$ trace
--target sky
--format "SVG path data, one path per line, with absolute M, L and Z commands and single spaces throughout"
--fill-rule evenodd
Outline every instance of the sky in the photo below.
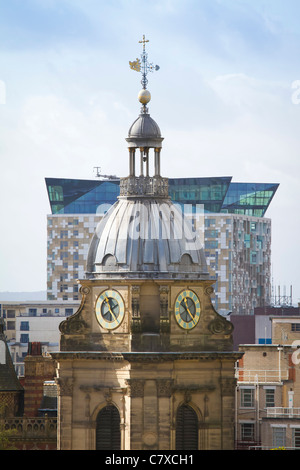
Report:
M 45 182 L 45 177 L 95 179 L 95 165 L 105 174 L 128 176 L 128 152 L 125 139 L 130 126 L 141 110 L 136 96 L 141 88 L 141 75 L 130 69 L 129 62 L 141 56 L 142 47 L 139 41 L 146 35 L 149 61 L 160 66 L 160 70 L 148 75 L 148 86 L 152 97 L 149 107 L 150 114 L 158 124 L 164 137 L 161 166 L 163 177 L 181 177 L 232 176 L 232 181 L 280 183 L 279 188 L 266 214 L 272 221 L 272 285 L 288 290 L 293 286 L 293 303 L 300 302 L 299 263 L 299 207 L 300 191 L 299 168 L 300 133 L 300 2 L 295 0 L 11 0 L 0 0 L 0 221 L 0 292 L 46 290 L 47 219 L 50 209 Z

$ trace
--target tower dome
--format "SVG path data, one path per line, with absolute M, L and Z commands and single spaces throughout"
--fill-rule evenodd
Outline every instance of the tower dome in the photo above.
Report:
M 142 113 L 134 122 L 129 129 L 127 141 L 130 139 L 161 139 L 161 134 L 160 129 L 156 122 L 152 119 L 148 113 Z
M 126 139 L 129 148 L 160 148 L 163 140 L 160 129 L 156 122 L 150 116 L 147 112 L 142 112 L 139 116 L 133 123 L 130 128 Z
M 139 93 L 138 98 L 142 106 L 140 114 L 130 127 L 126 140 L 129 148 L 129 176 L 120 180 L 120 196 L 112 208 L 108 211 L 100 222 L 93 237 L 88 254 L 86 275 L 88 279 L 114 278 L 149 279 L 153 278 L 170 279 L 191 279 L 198 280 L 208 279 L 208 272 L 203 249 L 196 233 L 180 208 L 171 201 L 169 195 L 167 178 L 162 177 L 160 171 L 160 156 L 163 138 L 159 127 L 155 121 L 151 118 L 146 105 L 152 97 L 146 88 L 146 73 L 143 71 L 143 90 Z M 150 175 L 150 149 L 154 150 L 154 173 Z M 136 161 L 139 156 L 139 177 L 136 173 Z M 133 65 L 138 71 L 138 62 Z M 147 70 L 146 63 L 143 70 Z
M 87 277 L 91 279 L 112 278 L 121 278 L 126 277 L 138 279 L 152 278 L 169 279 L 207 279 L 208 275 L 206 262 L 203 249 L 197 235 L 192 229 L 190 224 L 180 209 L 168 198 L 158 198 L 154 197 L 142 198 L 137 196 L 131 198 L 121 197 L 107 213 L 100 222 L 93 237 L 88 254 L 87 265 Z

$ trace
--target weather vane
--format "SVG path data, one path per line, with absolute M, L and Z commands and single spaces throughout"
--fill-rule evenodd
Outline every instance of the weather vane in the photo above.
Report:
M 147 77 L 148 72 L 158 71 L 160 67 L 157 65 L 152 65 L 154 64 L 148 62 L 148 53 L 147 55 L 145 48 L 145 44 L 150 41 L 145 39 L 145 35 L 143 35 L 143 39 L 138 42 L 143 44 L 143 51 L 141 55 L 141 61 L 138 57 L 135 61 L 129 62 L 130 68 L 134 70 L 142 73 L 142 78 L 141 83 L 143 87 L 144 91 L 146 89 L 147 85 L 148 82 Z

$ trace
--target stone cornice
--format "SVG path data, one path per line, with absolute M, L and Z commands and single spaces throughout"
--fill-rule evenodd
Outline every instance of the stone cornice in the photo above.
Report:
M 203 360 L 210 361 L 208 360 L 236 361 L 242 357 L 244 353 L 242 352 L 230 351 L 226 352 L 210 351 L 188 352 L 117 352 L 95 351 L 62 351 L 60 352 L 52 352 L 51 355 L 56 361 L 73 360 L 90 360 L 121 361 L 126 361 L 131 363 L 136 362 L 169 362 L 181 360 Z

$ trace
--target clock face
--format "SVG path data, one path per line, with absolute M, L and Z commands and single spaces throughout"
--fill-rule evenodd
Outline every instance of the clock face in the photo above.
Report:
M 96 304 L 95 311 L 97 320 L 102 327 L 109 330 L 117 328 L 121 323 L 124 317 L 125 308 L 124 307 L 124 302 L 121 296 L 117 291 L 111 290 L 107 290 L 102 292 L 97 299 Z
M 179 294 L 175 302 L 175 317 L 178 325 L 184 329 L 190 329 L 194 328 L 197 324 L 199 320 L 201 311 L 200 302 L 198 296 L 193 292 L 189 290 L 185 290 Z

